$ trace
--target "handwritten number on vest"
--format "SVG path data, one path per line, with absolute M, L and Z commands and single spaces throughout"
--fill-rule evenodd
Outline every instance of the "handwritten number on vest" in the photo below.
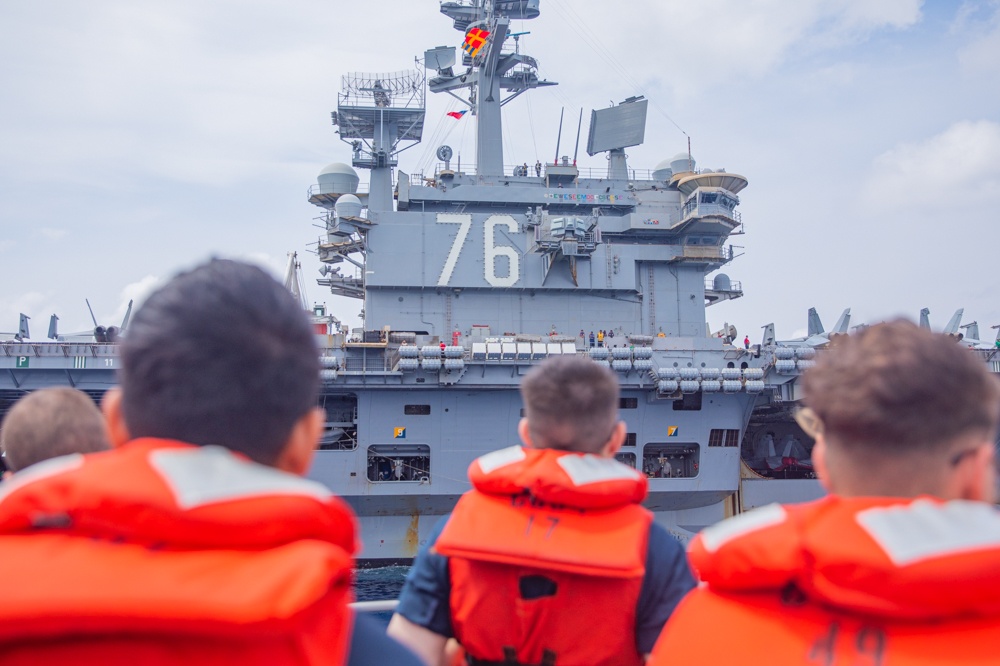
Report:
M 548 525 L 543 538 L 548 540 L 561 520 L 557 517 L 549 515 L 544 518 Z M 535 522 L 535 514 L 529 514 L 527 524 L 524 535 L 527 537 L 531 534 L 533 526 Z
M 814 641 L 808 655 L 809 662 L 826 666 L 833 666 L 837 662 L 838 650 L 846 650 L 852 653 L 851 666 L 882 666 L 884 661 L 886 638 L 884 631 L 878 628 L 865 626 L 859 628 L 853 640 L 838 646 L 838 639 L 842 628 L 838 622 L 832 622 L 826 632 Z
M 868 661 L 863 662 L 875 666 L 881 666 L 883 662 L 886 640 L 885 633 L 881 629 L 870 627 L 862 627 L 859 631 L 856 638 L 856 647 L 859 657 L 867 657 Z M 862 663 L 859 658 L 858 663 Z

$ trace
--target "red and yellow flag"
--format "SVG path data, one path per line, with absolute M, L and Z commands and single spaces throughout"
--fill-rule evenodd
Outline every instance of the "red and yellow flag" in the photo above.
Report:
M 466 33 L 464 42 L 462 46 L 463 50 L 472 57 L 475 57 L 486 43 L 488 37 L 491 32 L 478 28 L 473 28 Z

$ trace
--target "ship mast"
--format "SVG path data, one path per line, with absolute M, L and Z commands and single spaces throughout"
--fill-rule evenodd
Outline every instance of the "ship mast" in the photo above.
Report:
M 392 170 L 397 164 L 396 155 L 421 140 L 425 113 L 424 76 L 420 71 L 403 71 L 392 73 L 351 73 L 342 78 L 342 91 L 338 96 L 338 110 L 332 114 L 333 123 L 339 127 L 338 132 L 342 140 L 351 144 L 353 151 L 352 165 L 357 168 L 369 169 L 371 173 L 367 207 L 371 212 L 392 211 Z
M 509 35 L 510 20 L 536 18 L 539 14 L 539 0 L 472 0 L 470 4 L 455 2 L 442 3 L 440 11 L 453 20 L 455 29 L 467 36 L 475 29 L 486 30 L 489 34 L 481 48 L 472 53 L 463 52 L 462 64 L 467 70 L 459 74 L 454 73 L 454 51 L 452 47 L 440 47 L 425 52 L 425 66 L 438 72 L 429 82 L 431 92 L 447 92 L 457 97 L 453 91 L 465 87 L 470 88 L 469 98 L 462 101 L 468 104 L 477 118 L 477 172 L 480 179 L 502 176 L 504 172 L 501 107 L 525 91 L 537 87 L 557 84 L 537 78 L 537 60 L 515 49 L 503 49 Z

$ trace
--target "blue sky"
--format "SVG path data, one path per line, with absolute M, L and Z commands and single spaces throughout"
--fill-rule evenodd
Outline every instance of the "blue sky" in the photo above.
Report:
M 994 232 L 1000 216 L 1000 3 L 903 0 L 703 0 L 695 3 L 670 0 L 541 0 L 542 17 L 515 28 L 531 31 L 520 44 L 541 63 L 541 74 L 561 85 L 530 93 L 508 106 L 507 128 L 534 128 L 507 134 L 506 163 L 552 159 L 560 107 L 565 106 L 572 136 L 577 114 L 641 92 L 652 100 L 644 146 L 629 150 L 630 166 L 646 169 L 686 148 L 686 139 L 667 115 L 690 135 L 697 164 L 743 173 L 751 184 L 741 195 L 746 234 L 733 239 L 745 254 L 722 270 L 744 284 L 745 298 L 708 309 L 713 329 L 728 321 L 757 339 L 761 325 L 775 321 L 780 338 L 804 333 L 807 308 L 815 305 L 829 326 L 848 305 L 858 321 L 872 322 L 929 307 L 938 327 L 960 306 L 985 329 L 999 323 Z M 119 322 L 128 298 L 140 298 L 164 278 L 213 254 L 256 259 L 280 273 L 287 251 L 300 251 L 310 282 L 319 264 L 306 251 L 319 235 L 305 193 L 323 165 L 351 156 L 328 121 L 344 72 L 405 70 L 424 49 L 461 39 L 433 0 L 374 3 L 152 0 L 141 2 L 50 0 L 0 5 L 0 266 L 0 331 L 15 330 L 18 311 L 31 315 L 34 338 L 43 338 L 49 313 L 58 312 L 64 332 L 90 327 L 84 299 L 89 297 L 102 324 Z M 437 142 L 428 140 L 438 127 L 458 153 L 474 155 L 472 116 L 456 122 L 443 115 L 458 105 L 450 97 L 429 95 L 425 143 L 402 155 L 401 167 L 409 173 L 431 168 Z M 313 285 L 308 292 L 354 327 L 358 304 L 337 299 Z M 591 159 L 582 152 L 581 166 L 604 169 L 602 155 Z

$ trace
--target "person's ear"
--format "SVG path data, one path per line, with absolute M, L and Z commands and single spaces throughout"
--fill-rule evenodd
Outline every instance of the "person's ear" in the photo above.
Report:
M 608 440 L 599 451 L 599 455 L 605 457 L 613 457 L 619 451 L 623 444 L 626 436 L 627 424 L 623 421 L 619 420 L 615 426 Z
M 317 446 L 322 435 L 325 424 L 326 416 L 325 410 L 320 407 L 316 407 L 306 412 L 293 426 L 282 450 L 275 462 L 274 466 L 284 471 L 301 476 L 305 476 L 309 469 Z
M 980 446 L 964 461 L 959 464 L 960 484 L 958 497 L 962 499 L 992 503 L 996 501 L 996 491 L 997 475 L 995 457 L 995 448 L 993 442 L 987 441 Z
M 517 429 L 518 434 L 524 446 L 528 448 L 535 448 L 532 442 L 530 434 L 530 430 L 527 418 L 522 417 L 519 422 Z
M 114 448 L 118 448 L 131 440 L 131 436 L 126 425 L 122 409 L 122 391 L 118 386 L 106 391 L 101 401 L 101 410 L 107 426 L 110 444 Z
M 811 453 L 811 458 L 815 473 L 821 485 L 827 493 L 834 493 L 830 480 L 827 456 L 828 451 L 824 435 L 821 433 L 816 437 L 814 446 Z

